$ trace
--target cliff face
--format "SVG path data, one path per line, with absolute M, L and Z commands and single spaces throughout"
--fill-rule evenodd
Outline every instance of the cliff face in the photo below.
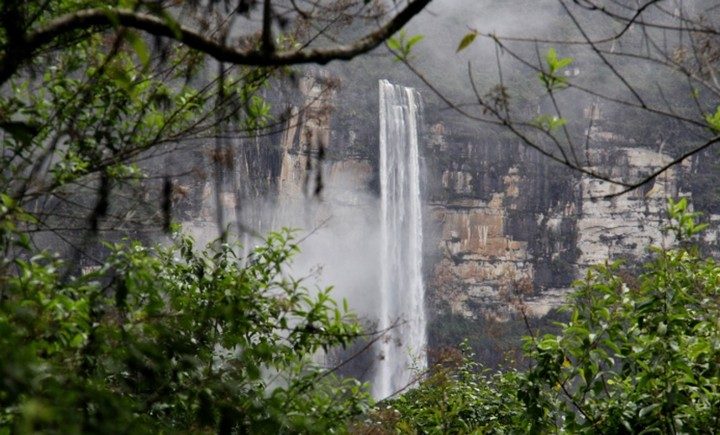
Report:
M 449 135 L 431 138 L 428 159 L 447 151 L 453 158 L 436 159 L 430 166 L 439 182 L 431 188 L 431 219 L 437 225 L 435 247 L 443 252 L 433 271 L 439 299 L 447 299 L 453 309 L 466 314 L 479 312 L 464 305 L 474 299 L 481 305 L 500 304 L 512 293 L 526 296 L 532 312 L 540 314 L 561 300 L 560 295 L 574 278 L 580 277 L 587 267 L 611 259 L 623 258 L 632 261 L 645 257 L 649 245 L 666 245 L 673 241 L 663 232 L 667 197 L 692 196 L 692 191 L 681 189 L 681 180 L 692 176 L 692 162 L 688 161 L 670 169 L 645 186 L 620 196 L 604 198 L 620 191 L 620 186 L 584 175 L 532 156 L 532 152 L 505 144 L 480 140 L 462 144 L 462 139 Z M 587 159 L 594 164 L 586 169 L 624 179 L 639 179 L 673 160 L 662 153 L 637 147 L 623 146 L 623 138 L 607 133 L 597 132 L 606 139 L 597 149 L 588 150 Z M 496 154 L 501 147 L 516 158 L 509 160 Z M 445 128 L 439 124 L 433 130 L 446 132 Z M 452 287 L 462 282 L 464 291 Z M 459 278 L 451 285 L 452 276 Z
M 702 160 L 686 161 L 639 189 L 610 199 L 602 197 L 617 192 L 621 187 L 586 176 L 552 162 L 501 131 L 469 132 L 450 117 L 423 127 L 422 136 L 425 210 L 424 223 L 424 265 L 430 321 L 431 345 L 456 344 L 461 337 L 450 331 L 453 323 L 483 325 L 484 334 L 500 322 L 494 333 L 501 342 L 520 312 L 538 318 L 551 314 L 562 302 L 573 281 L 583 275 L 587 267 L 611 259 L 626 259 L 629 272 L 637 261 L 648 255 L 647 246 L 671 244 L 672 240 L 664 233 L 666 197 L 697 195 L 697 172 Z M 301 79 L 299 103 L 290 109 L 282 137 L 267 138 L 264 145 L 277 154 L 274 175 L 264 178 L 272 188 L 278 208 L 320 199 L 302 224 L 309 229 L 333 214 L 344 216 L 346 221 L 371 227 L 351 229 L 358 233 L 352 243 L 366 244 L 378 211 L 377 115 L 364 114 L 329 86 L 327 77 Z M 650 150 L 596 126 L 590 132 L 593 144 L 584 157 L 592 164 L 586 168 L 626 179 L 637 179 L 665 165 L 672 159 L 658 150 Z M 710 249 L 716 249 L 716 229 L 706 232 L 705 241 Z M 587 110 L 582 115 L 602 126 L 598 110 Z M 364 289 L 360 298 L 372 299 L 374 293 Z M 720 223 L 720 216 L 710 214 L 706 220 Z
M 621 191 L 621 187 L 562 167 L 515 143 L 513 139 L 494 136 L 492 131 L 485 137 L 469 136 L 440 123 L 431 127 L 426 147 L 428 208 L 427 217 L 426 272 L 432 320 L 429 326 L 431 346 L 454 345 L 468 337 L 481 362 L 493 366 L 518 357 L 519 336 L 527 334 L 527 322 L 533 327 L 552 328 L 551 322 L 561 316 L 555 309 L 561 305 L 574 280 L 583 277 L 588 267 L 605 261 L 624 260 L 623 273 L 638 274 L 637 264 L 649 255 L 649 246 L 670 246 L 675 240 L 663 230 L 668 224 L 666 213 L 667 197 L 687 196 L 692 200 L 707 189 L 696 182 L 702 173 L 702 157 L 684 161 L 640 188 L 628 193 L 610 198 L 605 196 Z M 673 161 L 667 154 L 639 146 L 616 134 L 596 128 L 591 132 L 595 146 L 586 153 L 589 170 L 627 180 L 640 179 Z M 704 237 L 705 248 L 717 254 L 717 228 L 720 216 L 712 213 L 712 205 L 704 204 L 705 218 L 712 225 Z M 591 111 L 586 111 L 585 116 L 597 116 Z
M 579 252 L 577 265 L 581 268 L 600 263 L 607 259 L 624 258 L 630 260 L 642 258 L 647 252 L 647 248 L 652 245 L 662 246 L 672 243 L 671 236 L 663 233 L 663 228 L 668 224 L 665 211 L 668 197 L 677 197 L 680 193 L 676 173 L 684 167 L 677 167 L 669 170 L 645 186 L 626 194 L 610 199 L 593 200 L 589 198 L 600 198 L 620 191 L 621 187 L 585 176 L 580 182 L 580 194 L 583 199 L 581 213 L 577 215 L 577 244 Z M 656 170 L 673 160 L 669 156 L 648 150 L 636 148 L 620 148 L 612 152 L 596 153 L 595 159 L 601 169 L 610 169 L 615 172 L 624 171 L 626 175 L 636 178 Z M 689 196 L 689 191 L 683 194 Z
M 672 242 L 664 232 L 666 199 L 679 194 L 676 172 L 683 168 L 673 168 L 644 188 L 610 199 L 602 198 L 620 190 L 619 186 L 583 175 L 571 174 L 566 185 L 555 191 L 543 177 L 556 177 L 552 170 L 530 171 L 527 165 L 550 165 L 535 160 L 527 161 L 520 152 L 518 160 L 499 171 L 496 163 L 482 160 L 465 164 L 473 171 L 444 167 L 435 168 L 443 175 L 438 179 L 445 194 L 437 194 L 430 204 L 430 224 L 434 238 L 431 248 L 439 251 L 431 267 L 433 293 L 439 301 L 445 302 L 452 312 L 467 317 L 489 316 L 502 319 L 522 307 L 528 315 L 541 316 L 560 304 L 572 280 L 580 277 L 586 268 L 609 259 L 627 259 L 629 264 L 643 258 L 651 245 L 666 245 Z M 609 150 L 594 150 L 589 159 L 597 164 L 591 169 L 629 178 L 656 170 L 671 160 L 668 156 L 644 149 L 619 147 Z M 474 184 L 482 170 L 496 172 L 498 191 L 490 192 L 489 199 L 478 197 Z M 463 162 L 473 158 L 474 145 L 467 145 L 459 157 Z

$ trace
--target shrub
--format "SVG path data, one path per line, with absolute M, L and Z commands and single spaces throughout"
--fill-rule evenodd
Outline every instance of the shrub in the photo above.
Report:
M 133 242 L 108 245 L 112 255 L 95 271 L 70 277 L 60 261 L 46 254 L 3 263 L 0 314 L 0 433 L 60 432 L 212 432 L 247 431 L 269 433 L 288 431 L 326 433 L 341 429 L 349 417 L 367 410 L 370 400 L 363 386 L 353 379 L 338 379 L 312 362 L 318 350 L 346 344 L 360 332 L 352 316 L 330 298 L 329 289 L 311 293 L 300 281 L 287 277 L 282 268 L 297 250 L 289 232 L 274 233 L 247 258 L 238 258 L 236 246 L 221 243 L 197 253 L 191 239 L 178 236 L 172 246 L 149 248 Z

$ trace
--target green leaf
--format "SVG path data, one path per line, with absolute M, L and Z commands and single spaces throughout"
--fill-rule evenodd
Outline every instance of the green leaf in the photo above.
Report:
M 557 53 L 555 49 L 551 47 L 546 55 L 546 61 L 551 73 L 554 74 L 564 68 L 570 65 L 573 61 L 573 59 L 568 57 L 562 58 L 558 58 Z
M 477 36 L 477 32 L 470 32 L 463 37 L 459 44 L 457 48 L 456 53 L 461 51 L 463 50 L 473 43 Z
M 554 130 L 563 126 L 567 123 L 567 120 L 563 118 L 559 118 L 555 116 L 549 115 L 537 115 L 530 123 L 548 132 Z
M 387 47 L 394 51 L 400 51 L 401 47 L 401 44 L 399 39 L 395 37 L 392 37 L 387 40 Z
M 539 75 L 542 82 L 549 91 L 563 88 L 567 86 L 567 82 L 566 78 L 559 76 L 558 73 L 563 69 L 570 65 L 573 61 L 573 59 L 568 57 L 564 58 L 558 58 L 556 50 L 551 47 L 545 57 L 548 69 L 548 71 L 542 71 Z
M 654 410 L 660 407 L 662 403 L 654 403 L 649 405 L 642 408 L 639 412 L 639 417 L 642 418 Z
M 546 55 L 546 61 L 548 65 L 552 68 L 557 62 L 557 53 L 556 51 L 552 46 L 548 51 Z
M 393 37 L 387 40 L 386 45 L 396 56 L 396 60 L 408 60 L 413 46 L 422 40 L 425 36 L 421 35 L 416 35 L 412 36 L 408 39 L 404 29 L 399 31 L 396 37 Z
M 130 43 L 144 68 L 148 65 L 150 61 L 150 52 L 145 42 L 137 33 L 133 32 L 127 32 L 126 37 Z
M 720 106 L 718 106 L 714 114 L 709 114 L 704 117 L 709 127 L 713 133 L 720 134 Z
M 8 209 L 12 209 L 16 206 L 17 202 L 10 196 L 4 193 L 0 193 L 0 200 L 4 206 Z
M 410 49 L 419 42 L 423 40 L 424 39 L 424 35 L 414 35 L 408 40 L 406 46 L 407 44 L 408 49 Z

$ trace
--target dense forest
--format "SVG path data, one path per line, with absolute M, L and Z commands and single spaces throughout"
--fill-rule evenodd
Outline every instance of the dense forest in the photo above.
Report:
M 0 433 L 720 433 L 720 315 L 720 171 L 720 3 L 714 0 L 537 0 L 219 0 L 197 1 L 0 0 L 0 251 Z

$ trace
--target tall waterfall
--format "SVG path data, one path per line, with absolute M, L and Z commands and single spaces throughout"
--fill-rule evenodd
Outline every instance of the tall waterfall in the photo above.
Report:
M 414 368 L 422 370 L 427 364 L 425 354 L 426 341 L 424 297 L 424 288 L 422 276 L 422 226 L 420 184 L 420 165 L 418 139 L 418 115 L 421 103 L 419 94 L 412 88 L 394 85 L 383 79 L 379 84 L 380 158 L 381 214 L 381 268 L 379 329 L 383 330 L 397 323 L 380 343 L 380 352 L 373 383 L 373 395 L 380 400 L 410 384 Z

